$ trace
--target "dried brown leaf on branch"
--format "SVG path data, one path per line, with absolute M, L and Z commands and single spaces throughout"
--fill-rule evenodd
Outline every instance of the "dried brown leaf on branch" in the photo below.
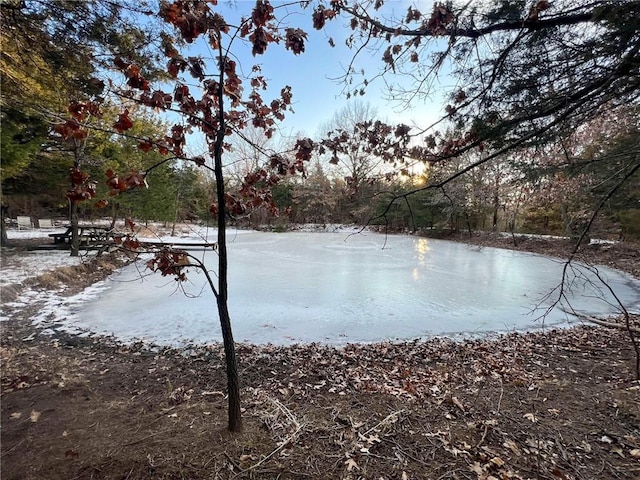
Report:
M 185 270 L 190 264 L 188 255 L 184 252 L 168 248 L 164 248 L 157 252 L 156 252 L 154 257 L 146 262 L 146 267 L 155 272 L 160 272 L 162 276 L 174 276 L 176 281 L 183 282 L 187 279 Z
M 72 138 L 79 140 L 86 138 L 88 134 L 88 130 L 81 125 L 74 117 L 62 123 L 54 125 L 54 132 L 59 135 L 66 140 Z
M 293 53 L 297 55 L 303 53 L 305 50 L 305 42 L 307 38 L 307 33 L 302 30 L 298 28 L 287 28 L 285 31 L 285 48 L 293 51 Z
M 266 25 L 268 22 L 274 18 L 273 12 L 274 10 L 270 3 L 266 0 L 258 0 L 252 12 L 251 18 L 255 26 L 258 27 Z
M 154 148 L 154 142 L 150 139 L 143 139 L 145 140 L 140 140 L 138 143 L 138 148 L 142 151 L 146 153 L 150 151 Z
M 133 127 L 133 123 L 129 115 L 129 110 L 125 109 L 123 113 L 119 114 L 118 120 L 113 124 L 113 128 L 120 133 L 123 133 Z
M 427 27 L 433 36 L 446 35 L 447 33 L 447 28 L 454 22 L 456 17 L 448 4 L 437 2 L 434 5 L 430 19 L 427 23 Z
M 537 21 L 540 13 L 550 8 L 551 6 L 550 2 L 546 0 L 538 0 L 535 5 L 531 9 L 526 20 L 529 21 Z
M 313 27 L 318 30 L 322 29 L 324 27 L 326 20 L 335 18 L 336 14 L 334 10 L 325 8 L 320 4 L 314 11 L 312 15 Z
M 252 52 L 252 56 L 260 55 L 264 54 L 270 41 L 270 35 L 261 27 L 257 27 L 249 37 L 249 39 L 253 45 Z

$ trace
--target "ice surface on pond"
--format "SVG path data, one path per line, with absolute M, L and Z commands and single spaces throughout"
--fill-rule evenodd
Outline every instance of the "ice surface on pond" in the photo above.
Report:
M 244 233 L 229 236 L 229 304 L 235 339 L 242 342 L 263 343 L 323 342 L 336 344 L 459 334 L 467 335 L 538 328 L 543 325 L 539 318 L 559 292 L 554 292 L 540 309 L 535 308 L 560 282 L 563 262 L 542 256 L 407 236 L 389 236 L 371 233 L 350 236 L 345 233 Z M 184 294 L 173 279 L 155 274 L 140 278 L 145 266 L 138 265 L 126 268 L 108 281 L 93 301 L 76 308 L 71 318 L 75 325 L 126 339 L 138 338 L 162 344 L 208 343 L 222 340 L 215 300 L 205 283 L 205 277 L 194 268 L 189 272 Z M 611 295 L 602 290 L 601 283 L 591 284 L 581 276 L 590 272 L 570 270 L 571 290 L 567 294 L 575 310 L 596 315 L 618 312 Z M 640 309 L 640 282 L 610 269 L 598 268 L 628 309 Z M 568 320 L 576 321 L 557 307 L 544 320 L 544 326 L 566 325 Z M 210 251 L 203 260 L 213 271 L 217 266 L 217 255 Z

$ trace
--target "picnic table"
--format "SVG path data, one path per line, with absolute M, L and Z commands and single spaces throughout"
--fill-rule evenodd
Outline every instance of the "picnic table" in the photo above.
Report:
M 110 227 L 102 225 L 78 225 L 78 238 L 79 236 L 81 246 L 104 245 L 110 243 L 114 237 L 114 232 Z M 70 244 L 72 237 L 72 226 L 68 225 L 67 224 L 65 233 L 52 233 L 48 235 L 53 238 L 55 244 Z

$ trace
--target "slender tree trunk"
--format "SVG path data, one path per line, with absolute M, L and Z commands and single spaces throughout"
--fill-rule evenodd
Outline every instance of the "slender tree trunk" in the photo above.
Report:
M 78 225 L 79 223 L 78 204 L 74 201 L 70 201 L 69 217 L 71 228 L 71 256 L 75 257 L 79 256 L 80 242 Z M 74 140 L 74 167 L 79 170 L 82 165 L 82 163 L 84 152 L 84 145 L 78 140 Z M 73 182 L 70 186 L 74 187 Z
M 226 219 L 224 181 L 222 169 L 222 163 L 217 151 L 215 157 L 215 169 L 218 203 L 219 207 L 218 218 L 218 256 L 219 260 L 218 279 L 218 293 L 217 302 L 222 332 L 225 354 L 229 402 L 228 409 L 229 423 L 228 427 L 230 431 L 239 432 L 242 428 L 238 369 L 230 317 L 228 309 L 228 290 L 227 286 L 228 268 L 228 260 L 226 240 Z
M 224 177 L 222 161 L 223 145 L 225 133 L 224 110 L 223 102 L 224 68 L 225 57 L 219 44 L 220 64 L 220 74 L 218 90 L 219 105 L 218 118 L 218 129 L 214 149 L 214 169 L 216 184 L 216 191 L 218 203 L 218 257 L 219 261 L 218 276 L 218 290 L 217 303 L 223 338 L 227 375 L 227 382 L 229 403 L 228 408 L 229 430 L 235 432 L 242 431 L 242 425 L 240 399 L 240 387 L 237 361 L 230 317 L 228 309 L 228 260 L 226 238 L 226 207 Z
M 119 210 L 119 206 L 118 204 L 114 202 L 113 204 L 112 211 L 112 219 L 110 223 L 110 230 L 114 230 L 116 226 Z
M 508 222 L 507 227 L 510 232 L 512 236 L 514 246 L 517 246 L 517 241 L 515 235 L 515 228 L 519 211 L 520 206 L 523 194 L 523 187 L 521 185 L 520 189 L 516 203 L 514 207 L 513 214 L 510 221 Z
M 4 216 L 3 214 L 1 221 L 0 228 L 0 246 L 5 247 L 9 245 L 8 238 L 5 225 Z
M 499 191 L 500 183 L 500 177 L 499 172 L 496 176 L 495 181 L 493 195 L 493 215 L 492 230 L 497 233 L 498 230 L 498 218 L 500 203 Z
M 71 236 L 71 256 L 75 257 L 79 256 L 79 252 L 80 242 L 78 225 L 79 223 L 78 206 L 76 202 L 70 201 L 70 214 Z
M 499 203 L 499 198 L 497 194 L 494 197 L 493 209 L 492 228 L 493 231 L 496 232 L 498 231 L 498 225 Z
M 565 233 L 565 235 L 571 238 L 575 236 L 571 225 L 571 221 L 569 217 L 568 210 L 565 204 L 560 204 L 560 211 Z
M 176 195 L 176 199 L 174 209 L 174 215 L 172 227 L 172 231 L 171 236 L 175 236 L 176 227 L 178 216 L 179 204 L 180 198 L 180 194 Z
M 9 245 L 6 227 L 5 219 L 8 212 L 8 206 L 1 205 L 0 208 L 0 246 L 5 247 Z M 2 198 L 2 190 L 0 186 L 0 198 Z
M 222 331 L 227 372 L 228 402 L 228 429 L 234 432 L 238 432 L 242 430 L 241 408 L 240 395 L 240 388 L 235 347 L 227 301 L 218 296 L 218 310 Z

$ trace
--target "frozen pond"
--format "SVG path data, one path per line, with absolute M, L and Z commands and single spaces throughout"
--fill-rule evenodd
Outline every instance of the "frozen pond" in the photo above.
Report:
M 404 236 L 387 236 L 372 233 L 350 236 L 344 233 L 279 233 L 241 232 L 229 235 L 229 302 L 235 339 L 243 342 L 280 344 L 315 341 L 336 344 L 459 334 L 468 335 L 540 328 L 544 324 L 539 318 L 546 308 L 535 310 L 540 300 L 559 284 L 563 263 L 542 256 L 490 248 L 479 248 L 451 242 Z M 192 269 L 184 286 L 188 296 L 176 289 L 176 281 L 156 274 L 141 279 L 139 265 L 128 267 L 110 279 L 94 300 L 79 307 L 71 318 L 74 324 L 101 333 L 111 333 L 123 339 L 139 338 L 163 344 L 207 343 L 222 340 L 214 296 L 205 286 L 204 275 Z M 600 315 L 618 311 L 608 294 L 604 302 L 600 297 L 605 294 L 579 276 L 572 277 L 571 304 L 575 310 Z M 640 281 L 603 267 L 600 271 L 629 309 L 640 309 Z M 545 326 L 566 325 L 571 318 L 558 307 L 543 320 Z M 217 255 L 207 252 L 206 262 L 213 270 L 217 265 Z

